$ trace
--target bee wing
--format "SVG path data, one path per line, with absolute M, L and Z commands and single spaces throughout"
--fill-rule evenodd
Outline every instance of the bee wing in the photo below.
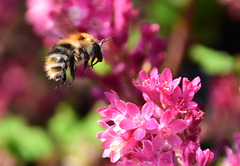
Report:
M 50 17 L 53 19 L 54 23 L 54 29 L 53 31 L 51 36 L 54 36 L 61 39 L 61 38 L 65 38 L 69 36 L 70 34 L 77 33 L 78 31 L 78 30 L 74 25 L 70 19 L 67 13 L 63 11 L 59 12 L 58 12 L 55 11 L 50 13 Z

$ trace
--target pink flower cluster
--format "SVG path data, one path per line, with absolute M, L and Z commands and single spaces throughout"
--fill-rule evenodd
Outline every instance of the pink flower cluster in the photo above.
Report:
M 86 32 L 91 34 L 96 38 L 100 39 L 112 36 L 121 36 L 125 38 L 121 40 L 126 40 L 126 35 L 128 32 L 128 25 L 130 20 L 138 14 L 138 10 L 134 10 L 131 0 L 80 0 L 82 1 L 74 0 L 64 0 L 60 1 L 50 0 L 28 0 L 27 3 L 28 11 L 27 9 L 26 17 L 27 21 L 33 24 L 35 32 L 41 35 L 46 36 L 48 31 L 61 35 L 65 35 L 73 32 L 72 31 L 76 30 L 80 32 Z
M 108 157 L 112 163 L 116 163 L 120 166 L 133 166 L 138 165 L 142 166 L 159 165 L 184 165 L 188 166 L 192 165 L 205 166 L 212 160 L 214 155 L 209 149 L 202 151 L 199 142 L 200 130 L 199 123 L 202 121 L 204 113 L 197 107 L 197 103 L 191 101 L 196 93 L 201 87 L 199 76 L 190 82 L 187 78 L 183 78 L 182 84 L 182 88 L 178 87 L 182 78 L 172 79 L 171 70 L 167 68 L 159 75 L 157 68 L 153 68 L 149 76 L 143 69 L 139 74 L 139 83 L 133 80 L 133 83 L 142 93 L 146 103 L 142 106 L 138 106 L 133 103 L 124 101 L 120 99 L 115 91 L 104 93 L 110 102 L 109 107 L 103 107 L 98 109 L 99 114 L 105 119 L 99 120 L 99 124 L 105 128 L 106 130 L 98 134 L 97 138 L 103 141 L 102 145 L 104 149 L 103 157 Z

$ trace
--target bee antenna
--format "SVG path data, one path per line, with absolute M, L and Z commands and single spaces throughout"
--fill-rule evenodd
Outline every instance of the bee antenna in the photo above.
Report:
M 115 37 L 116 36 L 113 36 L 107 39 L 104 39 L 99 42 L 100 46 L 104 45 L 102 44 L 109 40 Z
M 52 32 L 48 31 L 47 33 L 48 35 L 59 39 L 63 39 L 63 38 Z

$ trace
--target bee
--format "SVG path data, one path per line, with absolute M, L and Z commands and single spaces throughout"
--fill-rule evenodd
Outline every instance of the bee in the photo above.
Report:
M 91 35 L 87 33 L 74 33 L 67 38 L 61 39 L 58 41 L 49 53 L 46 59 L 44 68 L 47 74 L 47 76 L 50 80 L 54 80 L 57 81 L 62 80 L 62 83 L 57 87 L 56 88 L 60 87 L 65 84 L 66 80 L 66 71 L 69 67 L 70 69 L 70 73 L 72 78 L 72 82 L 67 86 L 71 86 L 73 84 L 75 77 L 75 70 L 76 72 L 78 66 L 83 63 L 83 70 L 81 74 L 81 77 L 88 66 L 89 66 L 88 63 L 91 57 L 90 67 L 92 67 L 98 63 L 98 62 L 102 62 L 103 58 L 101 47 L 103 43 L 113 38 L 114 37 L 111 37 L 107 39 L 99 41 L 96 39 Z

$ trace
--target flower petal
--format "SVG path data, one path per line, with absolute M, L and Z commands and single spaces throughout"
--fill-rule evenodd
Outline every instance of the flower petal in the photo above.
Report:
M 135 115 L 140 114 L 140 110 L 139 110 L 138 106 L 132 103 L 128 102 L 126 105 L 127 111 L 128 114 L 132 117 L 137 116 Z
M 155 66 L 151 71 L 150 73 L 150 77 L 153 77 L 154 78 L 158 76 L 158 70 Z
M 124 102 L 120 100 L 116 100 L 115 103 L 115 104 L 117 108 L 121 113 L 125 113 L 126 111 L 126 103 L 124 103 Z
M 102 155 L 103 158 L 109 157 L 110 155 L 111 149 L 105 149 Z
M 111 163 L 114 163 L 118 161 L 121 157 L 120 151 L 111 151 L 110 155 L 110 159 Z
M 119 98 L 116 92 L 112 90 L 112 94 L 111 92 L 106 92 L 104 93 L 108 100 L 112 103 L 114 103 L 115 99 L 119 99 Z
M 163 134 L 158 134 L 153 140 L 153 145 L 156 150 L 162 150 L 163 147 L 165 143 L 165 140 L 163 136 L 161 135 Z
M 189 110 L 194 109 L 199 105 L 197 103 L 193 101 L 190 101 L 186 103 L 184 107 L 185 110 Z
M 146 133 L 146 130 L 142 128 L 139 128 L 135 130 L 134 135 L 135 140 L 139 141 L 143 139 Z
M 139 81 L 142 83 L 146 80 L 150 79 L 149 78 L 149 77 L 145 70 L 141 70 L 139 73 Z
M 164 112 L 160 120 L 160 124 L 162 128 L 163 127 L 167 125 L 171 122 L 173 118 L 173 114 L 172 111 L 168 110 L 165 112 Z
M 120 112 L 119 112 L 115 109 L 112 108 L 108 108 L 105 112 L 105 116 L 110 119 L 112 120 L 115 119 L 115 118 L 117 115 L 121 115 Z
M 165 68 L 162 73 L 161 76 L 163 82 L 167 81 L 168 85 L 172 83 L 172 74 L 169 68 Z
M 172 83 L 173 89 L 175 89 L 179 84 L 181 80 L 181 77 L 174 79 Z
M 173 102 L 175 101 L 176 102 L 178 98 L 182 95 L 182 91 L 180 87 L 178 85 L 173 92 L 172 94 L 172 98 Z
M 172 132 L 174 133 L 178 133 L 181 132 L 187 128 L 188 124 L 188 122 L 184 120 L 180 119 L 179 119 L 175 121 L 168 126 L 171 128 L 172 128 Z
M 165 136 L 166 139 L 170 145 L 174 148 L 180 148 L 182 141 L 180 137 L 175 134 L 171 133 L 173 134 L 171 134 L 167 136 Z
M 130 119 L 123 119 L 120 123 L 120 125 L 119 123 L 120 128 L 127 130 L 135 129 L 137 127 L 134 122 Z
M 149 102 L 145 103 L 142 109 L 142 115 L 147 119 L 148 119 L 152 116 L 154 107 L 153 106 L 152 102 Z
M 153 118 L 152 118 L 148 120 L 147 123 L 146 129 L 151 130 L 155 129 L 156 127 L 157 129 L 158 124 L 157 120 Z

